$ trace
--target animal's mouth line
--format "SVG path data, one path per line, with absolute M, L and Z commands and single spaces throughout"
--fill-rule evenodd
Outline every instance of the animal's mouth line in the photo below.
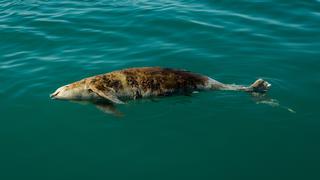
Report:
M 54 99 L 56 95 L 57 96 L 59 93 L 60 92 L 57 92 L 50 94 L 50 98 Z

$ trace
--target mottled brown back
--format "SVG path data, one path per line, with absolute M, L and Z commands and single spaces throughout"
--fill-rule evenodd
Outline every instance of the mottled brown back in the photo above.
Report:
M 131 68 L 112 72 L 90 78 L 91 83 L 94 83 L 98 89 L 102 91 L 108 89 L 108 87 L 114 89 L 115 92 L 124 96 L 128 96 L 134 98 L 138 98 L 148 96 L 163 96 L 170 95 L 176 93 L 181 93 L 190 92 L 199 88 L 205 86 L 208 79 L 207 77 L 192 73 L 187 71 L 167 68 L 153 67 L 145 67 L 141 68 Z M 124 92 L 128 94 L 123 95 Z

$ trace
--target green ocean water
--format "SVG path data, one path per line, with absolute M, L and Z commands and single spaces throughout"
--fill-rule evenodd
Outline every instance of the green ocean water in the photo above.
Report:
M 268 180 L 301 179 L 320 180 L 320 115 L 319 111 L 320 65 L 320 1 L 312 0 L 297 1 L 281 0 L 212 1 L 206 0 L 111 0 L 89 1 L 1 0 L 0 6 L 0 180 L 8 180 L 121 179 L 219 179 Z M 222 82 L 248 85 L 258 78 L 264 78 L 273 85 L 266 97 L 258 98 L 242 92 L 205 92 L 191 95 L 130 102 L 116 107 L 125 115 L 120 118 L 100 112 L 94 105 L 51 100 L 48 95 L 60 86 L 90 76 L 120 69 L 141 66 L 159 66 L 186 69 L 206 75 Z

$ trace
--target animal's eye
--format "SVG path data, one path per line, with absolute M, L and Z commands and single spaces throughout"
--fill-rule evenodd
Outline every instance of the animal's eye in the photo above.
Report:
M 92 89 L 88 89 L 89 94 L 90 93 L 93 92 Z

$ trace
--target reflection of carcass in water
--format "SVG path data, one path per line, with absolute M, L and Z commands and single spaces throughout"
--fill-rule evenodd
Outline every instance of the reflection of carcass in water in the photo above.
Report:
M 253 93 L 254 101 L 256 101 L 256 104 L 264 104 L 268 105 L 272 107 L 277 107 L 288 110 L 288 111 L 292 113 L 296 113 L 297 112 L 290 108 L 289 107 L 280 105 L 280 103 L 277 99 L 273 99 L 266 96 L 266 94 L 257 93 Z
M 91 105 L 91 104 L 96 106 L 96 108 L 107 114 L 109 114 L 119 117 L 123 116 L 124 114 L 117 110 L 116 106 L 114 104 L 107 101 L 97 101 L 93 102 L 89 101 L 78 101 L 72 100 L 74 101 L 70 101 L 72 102 L 83 105 Z
M 119 117 L 124 116 L 122 115 L 124 114 L 117 110 L 117 109 L 114 104 L 107 102 L 103 102 L 105 103 L 95 103 L 94 105 L 100 110 L 105 113 L 114 115 Z

